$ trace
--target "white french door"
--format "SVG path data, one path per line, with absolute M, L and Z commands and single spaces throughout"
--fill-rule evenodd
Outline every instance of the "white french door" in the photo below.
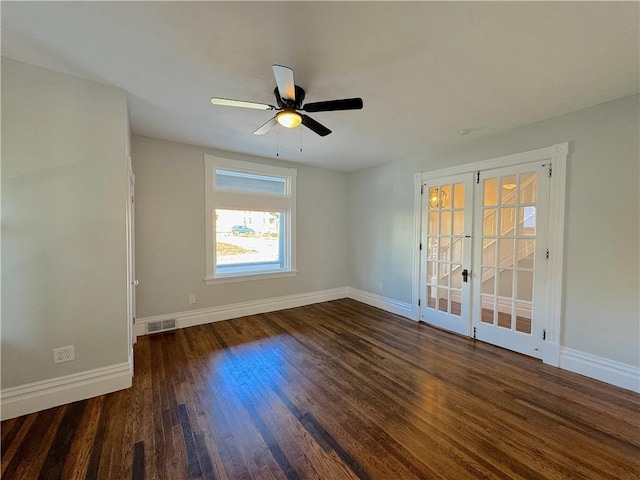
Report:
M 420 285 L 420 320 L 435 326 L 468 336 L 470 332 L 470 296 L 471 292 L 469 273 L 471 266 L 471 243 L 473 186 L 473 173 L 469 173 L 433 179 L 425 181 L 422 185 L 422 221 L 420 267 L 421 274 Z
M 544 319 L 546 304 L 546 290 L 549 200 L 549 184 L 548 167 L 537 161 L 524 165 L 512 166 L 479 172 L 475 193 L 473 275 L 473 335 L 480 340 L 538 358 L 542 357 L 541 347 L 544 334 Z
M 420 253 L 420 319 L 428 324 L 538 358 L 543 356 L 541 348 L 545 336 L 544 323 L 547 313 L 547 275 L 550 171 L 548 163 L 535 162 L 427 179 L 422 181 Z

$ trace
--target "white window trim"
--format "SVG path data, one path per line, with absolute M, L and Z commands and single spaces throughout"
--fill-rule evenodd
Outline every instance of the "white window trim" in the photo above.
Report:
M 295 276 L 298 271 L 296 267 L 296 186 L 297 170 L 293 168 L 285 168 L 228 159 L 205 154 L 204 158 L 205 168 L 205 184 L 206 274 L 204 281 L 206 285 L 213 285 L 279 278 Z M 229 273 L 221 275 L 215 273 L 215 250 L 214 217 L 216 208 L 243 209 L 251 209 L 264 210 L 266 205 L 275 209 L 288 211 L 285 236 L 290 240 L 285 242 L 285 267 L 281 269 L 250 273 Z M 285 195 L 255 194 L 225 190 L 215 191 L 215 173 L 216 169 L 261 175 L 287 178 Z

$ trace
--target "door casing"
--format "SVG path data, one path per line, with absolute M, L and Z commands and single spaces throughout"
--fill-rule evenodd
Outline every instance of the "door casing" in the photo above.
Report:
M 518 165 L 537 161 L 548 166 L 550 176 L 548 238 L 549 257 L 547 261 L 547 269 L 545 286 L 546 310 L 543 328 L 545 337 L 540 349 L 543 362 L 555 366 L 559 366 L 560 348 L 560 331 L 563 293 L 562 289 L 565 211 L 566 163 L 569 151 L 569 143 L 565 142 L 533 150 L 479 161 L 433 171 L 414 174 L 414 249 L 412 275 L 412 318 L 420 321 L 420 278 L 421 272 L 420 257 L 420 246 L 422 230 L 422 201 L 421 188 L 423 183 L 431 179 L 466 173 L 475 173 L 497 168 Z

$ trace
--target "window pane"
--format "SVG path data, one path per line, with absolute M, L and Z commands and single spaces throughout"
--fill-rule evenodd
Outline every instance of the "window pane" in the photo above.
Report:
M 499 266 L 514 267 L 514 248 L 515 240 L 511 239 L 499 239 Z
M 530 304 L 518 303 L 516 306 L 516 331 L 524 333 L 531 334 L 531 330 L 532 308 Z
M 519 207 L 519 216 L 518 235 L 525 235 L 536 236 L 536 207 L 534 206 Z
M 495 310 L 494 303 L 494 298 L 489 296 L 481 296 L 481 321 L 485 323 L 492 324 L 494 323 L 494 314 Z
M 502 297 L 506 297 L 511 298 L 513 295 L 513 270 L 507 270 L 505 269 L 500 272 L 498 276 L 498 295 Z
M 286 191 L 286 178 L 273 177 L 221 170 L 216 170 L 215 177 L 215 185 L 216 189 L 220 189 L 246 192 L 253 193 L 264 193 L 278 195 L 285 195 Z
M 451 288 L 460 289 L 462 288 L 462 265 L 456 264 L 451 264 L 451 277 L 450 286 Z
M 438 310 L 445 312 L 448 312 L 448 305 L 449 293 L 448 289 L 444 289 L 440 288 L 438 291 Z
M 518 242 L 518 268 L 534 269 L 535 245 L 535 240 L 531 239 L 519 239 Z
M 537 173 L 529 173 L 521 175 L 520 194 L 520 203 L 536 203 L 537 199 Z
M 483 240 L 482 263 L 484 265 L 496 265 L 496 244 L 497 240 L 493 239 Z
M 451 233 L 451 212 L 443 211 L 441 214 L 440 235 L 450 235 Z
M 440 207 L 444 209 L 450 209 L 451 207 L 451 196 L 452 198 L 451 189 L 451 185 L 444 185 L 441 187 L 440 200 Z
M 497 187 L 498 181 L 495 177 L 484 181 L 484 206 L 493 206 L 497 205 L 498 189 Z
M 497 209 L 484 209 L 483 214 L 483 235 L 488 236 L 496 236 L 496 225 Z
M 519 300 L 532 301 L 533 295 L 533 272 L 527 271 L 517 271 L 517 299 Z
M 463 244 L 464 238 L 454 238 L 452 243 L 451 250 L 451 256 L 450 261 L 456 263 L 462 263 L 463 251 Z
M 453 214 L 453 235 L 464 235 L 464 211 L 455 211 Z
M 510 208 L 502 208 L 500 212 L 500 223 L 501 221 L 500 234 L 502 236 L 513 236 L 515 227 L 515 208 L 508 207 Z
M 485 294 L 489 294 L 493 295 L 495 291 L 495 279 L 497 270 L 494 268 L 482 268 L 481 293 Z
M 511 176 L 502 177 L 501 182 L 501 204 L 503 205 L 512 204 L 516 203 L 516 187 L 517 187 L 515 174 Z
M 281 232 L 286 220 L 286 214 L 279 212 L 267 212 L 215 209 L 216 260 L 216 269 L 219 273 L 264 270 L 284 267 L 284 237 Z
M 427 289 L 427 307 L 435 309 L 436 305 L 436 287 L 428 286 Z
M 454 199 L 453 208 L 464 208 L 465 196 L 465 183 L 454 184 Z

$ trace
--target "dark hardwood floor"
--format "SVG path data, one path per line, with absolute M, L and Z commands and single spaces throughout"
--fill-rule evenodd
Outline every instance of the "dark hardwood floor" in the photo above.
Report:
M 621 479 L 640 478 L 640 395 L 545 365 L 536 360 L 428 327 L 350 300 L 338 301 L 253 316 L 140 338 L 135 348 L 136 371 L 133 388 L 2 422 L 2 478 L 11 479 L 192 479 L 407 479 L 422 478 Z

